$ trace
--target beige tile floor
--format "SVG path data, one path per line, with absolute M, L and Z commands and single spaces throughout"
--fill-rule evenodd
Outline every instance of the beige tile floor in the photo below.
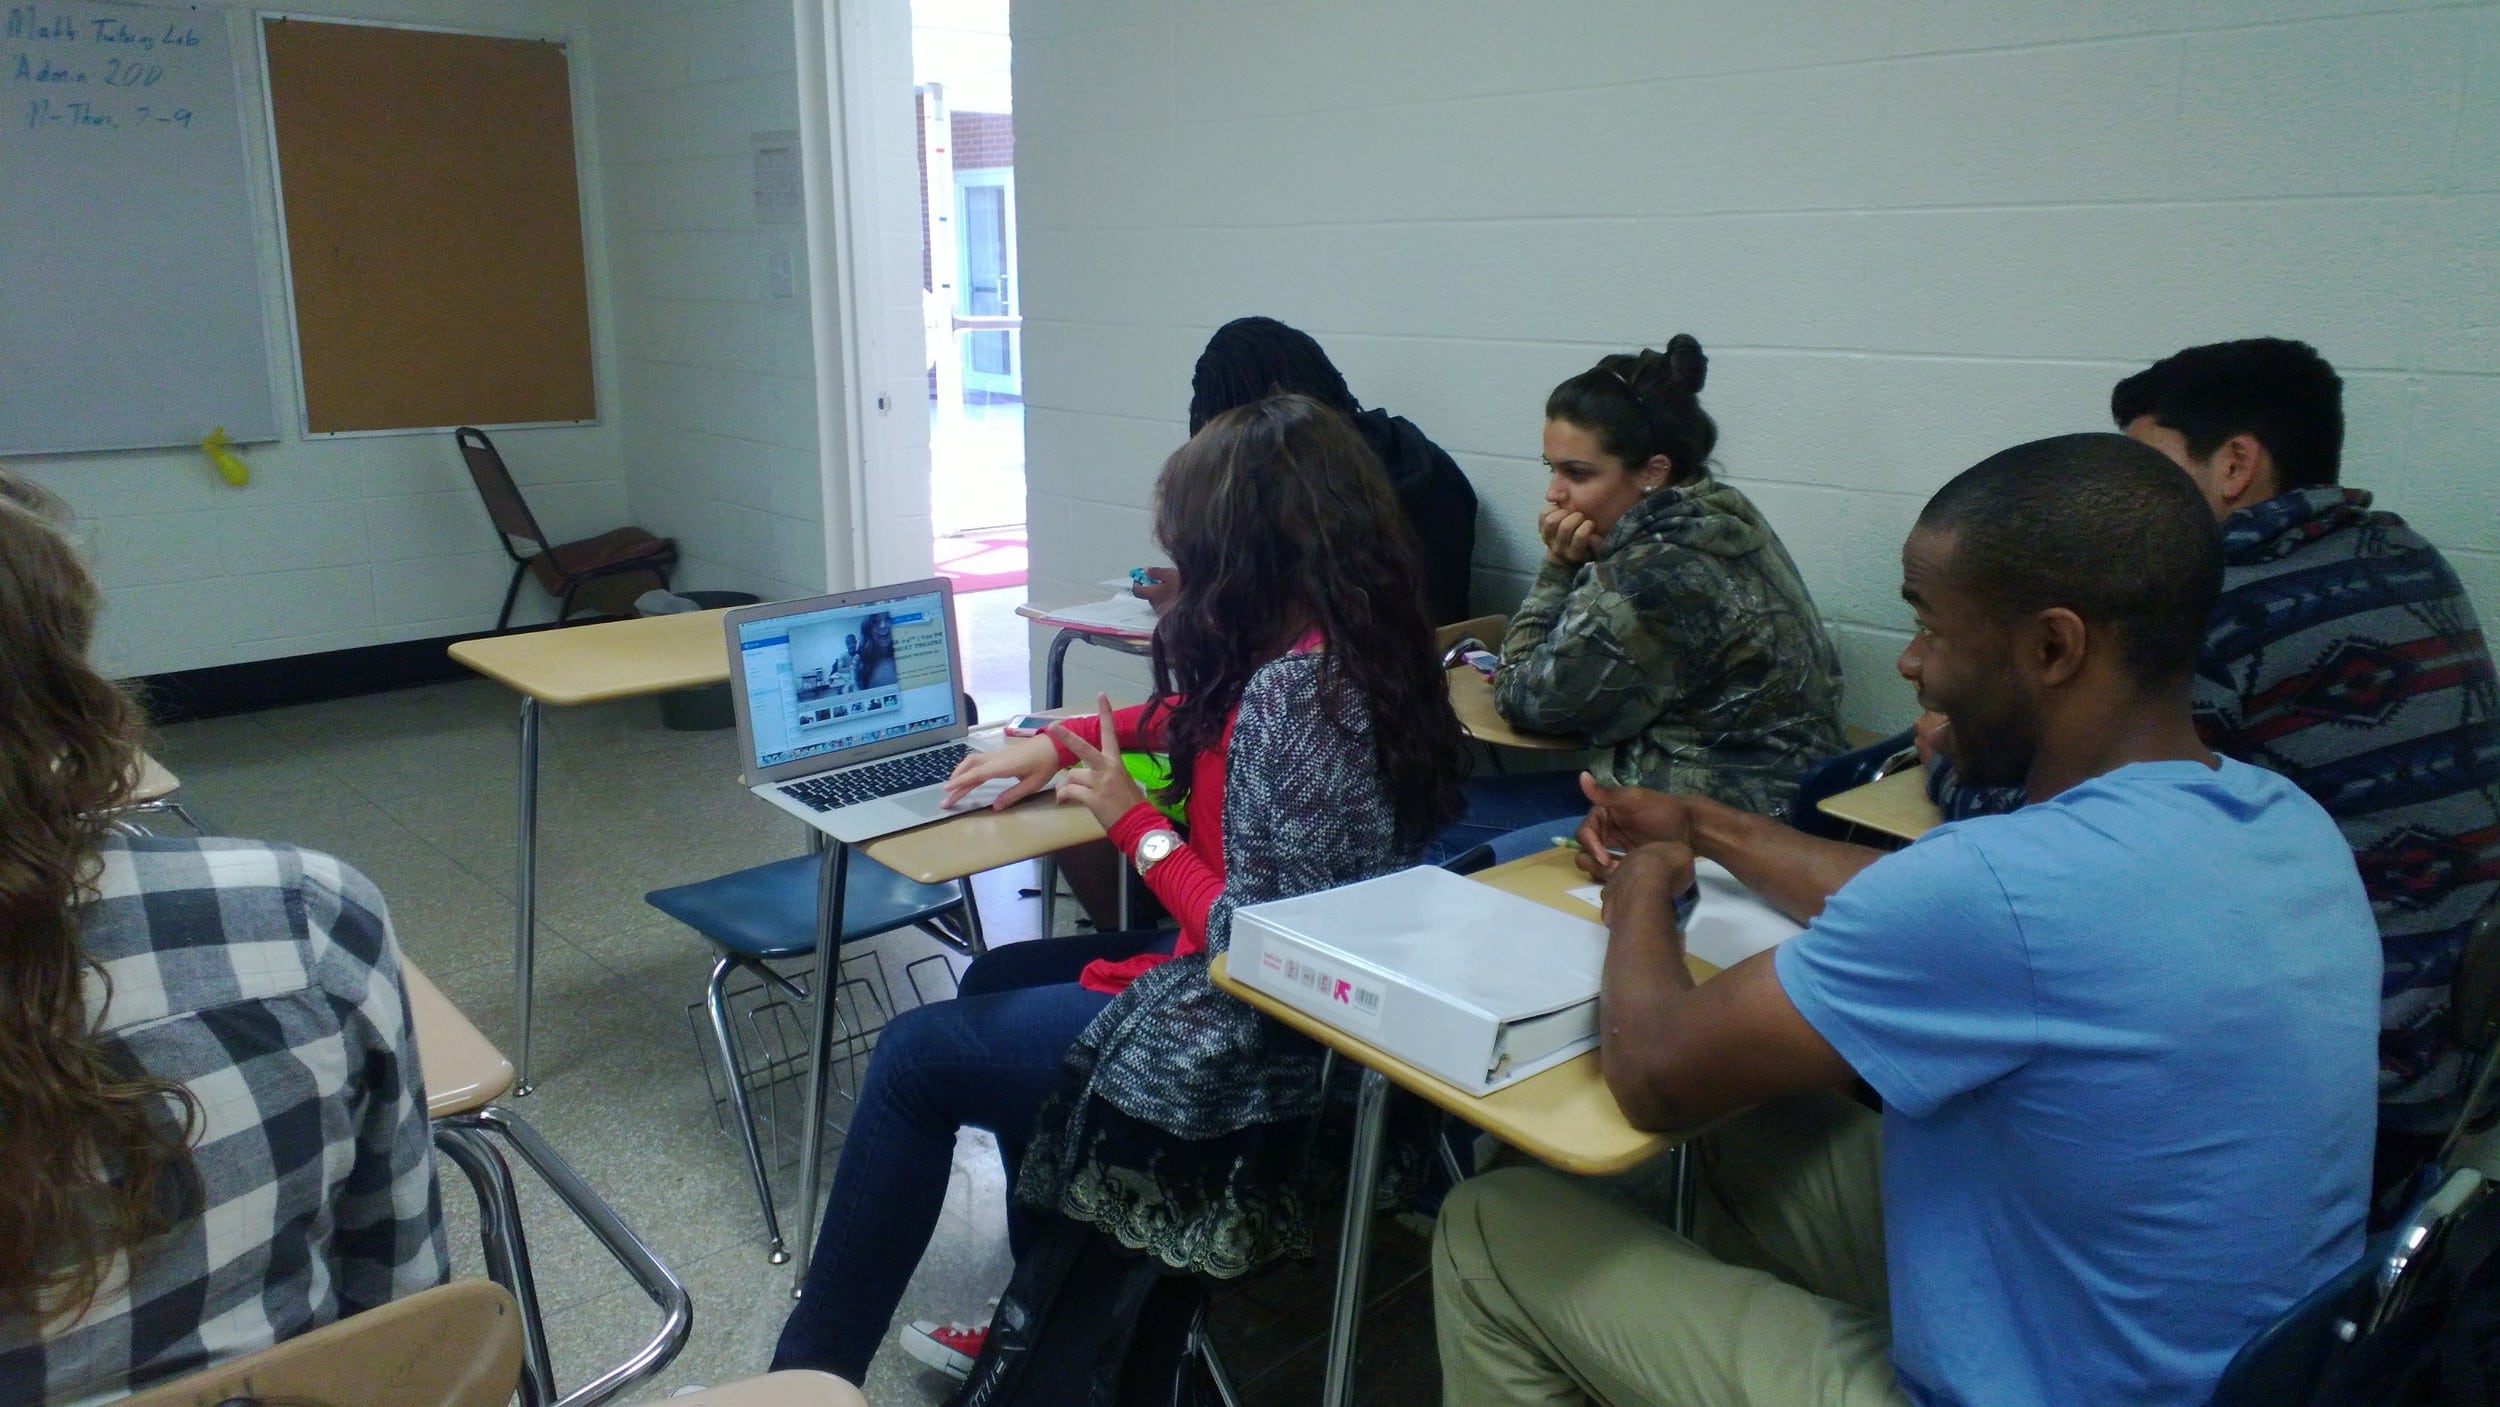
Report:
M 801 852 L 800 829 L 735 786 L 734 734 L 665 731 L 651 700 L 547 713 L 543 741 L 535 1094 L 515 1104 L 690 1284 L 695 1328 L 685 1351 L 637 1397 L 761 1372 L 790 1299 L 788 1268 L 767 1265 L 760 1217 L 734 1143 L 717 1128 L 685 1016 L 709 965 L 702 942 L 643 904 L 642 892 Z M 385 893 L 404 949 L 491 1038 L 510 1048 L 515 700 L 495 685 L 478 680 L 166 727 L 158 753 L 183 778 L 183 799 L 220 832 L 296 842 L 340 854 L 370 875 Z M 560 1382 L 574 1385 L 621 1356 L 656 1323 L 656 1311 L 552 1199 L 524 1179 L 524 1213 Z M 1301 1403 L 1317 1395 L 1328 1292 L 1326 1262 L 1282 1269 L 1219 1296 L 1215 1332 L 1250 1403 Z M 964 1136 L 942 1224 L 902 1306 L 901 1317 L 973 1318 L 1008 1279 L 1000 1173 L 985 1135 Z M 1367 1403 L 1425 1402 L 1437 1396 L 1419 1242 L 1386 1221 L 1363 1378 Z M 983 877 L 979 901 L 993 942 L 1030 938 L 1041 930 L 1029 867 Z M 889 1341 L 865 1387 L 876 1404 L 942 1403 L 953 1384 L 906 1359 Z M 477 1273 L 473 1208 L 457 1176 L 445 1183 L 445 1205 L 461 1273 Z M 912 1001 L 900 965 L 939 948 L 909 931 L 875 939 L 901 1002 Z M 784 1193 L 784 1224 L 796 1223 L 795 1192 Z M 1016 677 L 994 661 L 991 679 Z

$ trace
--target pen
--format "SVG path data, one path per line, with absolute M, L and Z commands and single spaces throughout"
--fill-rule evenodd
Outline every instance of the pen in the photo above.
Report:
M 1552 837 L 1551 843 L 1553 847 L 1579 853 L 1584 849 L 1575 837 L 1563 836 Z M 1608 847 L 1606 853 L 1614 859 L 1623 859 L 1628 852 L 1620 848 Z

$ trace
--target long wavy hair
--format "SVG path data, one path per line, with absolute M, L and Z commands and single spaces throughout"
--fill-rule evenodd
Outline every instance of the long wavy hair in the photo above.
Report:
M 1369 725 L 1399 849 L 1415 849 L 1461 811 L 1466 748 L 1438 663 L 1422 593 L 1423 571 L 1402 509 L 1376 457 L 1344 415 L 1307 396 L 1277 394 L 1215 416 L 1165 463 L 1155 492 L 1155 532 L 1178 571 L 1179 586 L 1155 633 L 1152 659 L 1155 693 L 1171 710 L 1165 727 L 1174 778 L 1166 797 L 1186 797 L 1196 756 L 1217 744 L 1251 674 L 1311 631 L 1321 636 L 1321 709 L 1325 723 L 1351 730 Z
M 87 979 L 106 980 L 81 946 L 80 908 L 95 897 L 107 812 L 130 796 L 139 760 L 140 714 L 130 698 L 86 663 L 99 593 L 60 524 L 66 518 L 56 498 L 0 471 L 0 1314 L 73 1319 L 91 1305 L 117 1255 L 164 1229 L 193 1179 L 189 1148 L 199 1109 L 185 1086 L 143 1074 L 101 1040 L 87 1012 Z

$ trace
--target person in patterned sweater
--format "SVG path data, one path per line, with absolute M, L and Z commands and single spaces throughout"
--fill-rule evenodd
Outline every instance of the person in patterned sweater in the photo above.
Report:
M 2460 1106 L 2470 1065 L 2446 1031 L 2451 982 L 2470 929 L 2500 888 L 2500 685 L 2471 601 L 2441 552 L 2394 514 L 2373 508 L 2370 492 L 2339 486 L 2343 421 L 2340 377 L 2312 348 L 2294 340 L 2259 338 L 2188 348 L 2116 384 L 2110 414 L 2124 433 L 2161 451 L 2189 473 L 2221 521 L 2225 585 L 2204 639 L 2195 686 L 2195 719 L 2214 750 L 2286 775 L 2330 812 L 2350 843 L 2381 934 L 2384 956 L 2377 1185 L 2395 1187 L 2434 1152 Z M 1954 818 L 2009 808 L 2014 799 L 1957 785 L 1941 762 L 1931 762 L 1930 792 Z
M 227 838 L 123 837 L 110 820 L 135 783 L 140 714 L 85 658 L 100 598 L 49 494 L 0 471 L 0 1009 L 0 1403 L 98 1403 L 248 1353 L 444 1281 L 447 1264 L 423 1089 L 393 934 L 380 896 L 365 877 L 330 855 Z
M 1227 949 L 1237 907 L 1345 885 L 1404 867 L 1459 806 L 1465 744 L 1432 648 L 1412 536 L 1379 461 L 1344 414 L 1308 396 L 1280 394 L 1216 415 L 1167 461 L 1154 492 L 1154 533 L 1177 567 L 1177 586 L 1154 637 L 1152 698 L 969 758 L 949 782 L 955 797 L 994 777 L 1014 780 L 993 806 L 1012 806 L 1064 771 L 1056 800 L 1086 806 L 1179 930 L 1039 940 L 991 949 L 963 973 L 956 998 L 901 1013 L 882 1030 L 857 1100 L 801 1297 L 776 1343 L 773 1369 L 813 1368 L 860 1384 L 940 1217 L 959 1127 L 995 1134 L 1010 1189 L 1009 1246 L 1020 1256 L 1052 1212 L 1095 1228 L 1174 1267 L 1226 1278 L 1310 1249 L 1309 1198 L 1298 1177 L 1310 1117 L 1319 1109 L 1321 1050 L 1212 986 L 1210 960 Z M 916 1320 L 901 1335 L 907 1354 L 960 1378 L 976 1363 L 987 1328 Z M 1173 780 L 1157 797 L 1187 804 L 1184 835 L 1121 765 L 1124 746 L 1168 752 Z

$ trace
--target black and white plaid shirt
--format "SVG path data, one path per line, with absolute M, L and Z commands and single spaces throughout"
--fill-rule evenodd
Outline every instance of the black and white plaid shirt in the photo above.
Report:
M 447 1266 L 423 1090 L 394 941 L 380 894 L 366 877 L 330 855 L 246 840 L 150 838 L 110 843 L 102 855 L 101 896 L 83 915 L 83 945 L 112 979 L 103 1029 L 143 1070 L 187 1084 L 203 1116 L 193 1154 L 202 1192 L 200 1211 L 112 1267 L 102 1293 L 77 1321 L 45 1327 L 21 1317 L 0 1317 L 0 1403 L 95 1403 L 280 1341 L 445 1280 Z M 90 1017 L 105 1005 L 104 988 L 89 977 Z

